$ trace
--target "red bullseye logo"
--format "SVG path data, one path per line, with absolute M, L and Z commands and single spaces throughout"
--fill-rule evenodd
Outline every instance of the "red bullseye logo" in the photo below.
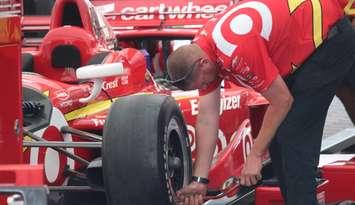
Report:
M 195 136 L 195 128 L 193 126 L 189 125 L 187 125 L 187 128 L 189 140 L 191 148 L 191 151 L 194 151 L 196 149 Z
M 222 130 L 218 130 L 218 139 L 217 141 L 215 150 L 214 155 L 215 156 L 227 146 L 227 140 Z M 190 125 L 187 125 L 187 128 L 189 140 L 191 148 L 191 153 L 192 151 L 193 156 L 195 156 L 196 144 L 196 132 L 194 127 Z
M 46 178 L 47 184 L 53 185 L 58 184 L 63 184 L 64 182 L 64 175 L 65 167 L 67 163 L 67 157 L 60 153 L 50 148 L 40 148 L 39 150 L 39 154 L 38 159 L 39 163 L 44 164 Z M 62 135 L 59 130 L 55 127 L 51 126 L 47 128 L 43 134 L 42 138 L 49 141 L 64 141 Z
M 216 24 L 212 32 L 212 37 L 215 43 L 217 48 L 224 54 L 229 57 L 234 53 L 238 46 L 236 41 L 246 35 L 253 33 L 259 33 L 264 39 L 269 40 L 270 34 L 271 34 L 273 21 L 272 20 L 272 14 L 269 8 L 262 2 L 250 1 L 239 5 L 226 12 Z
M 251 126 L 249 120 L 248 122 L 245 126 L 245 127 L 242 131 L 241 135 L 242 139 L 243 153 L 244 162 L 245 161 L 247 157 L 250 152 L 251 148 L 253 144 L 253 138 L 251 134 Z
M 24 151 L 25 161 L 30 164 L 44 164 L 45 177 L 46 183 L 50 185 L 61 185 L 66 184 L 67 178 L 64 173 L 67 168 L 71 169 L 75 169 L 75 164 L 74 160 L 70 159 L 62 154 L 50 148 L 40 147 L 42 148 L 33 147 Z M 51 115 L 50 125 L 47 127 L 37 131 L 34 134 L 48 141 L 72 142 L 72 138 L 71 134 L 64 134 L 60 132 L 60 128 L 64 126 L 69 126 L 65 119 L 62 113 L 57 108 L 53 107 L 52 116 Z M 66 148 L 67 151 L 74 154 L 74 148 Z

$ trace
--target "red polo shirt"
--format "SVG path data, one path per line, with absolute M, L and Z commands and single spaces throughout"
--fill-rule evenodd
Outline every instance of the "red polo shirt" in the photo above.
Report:
M 199 91 L 203 95 L 217 88 L 222 78 L 230 80 L 238 85 L 245 87 L 249 87 L 259 92 L 265 91 L 270 85 L 277 75 L 286 76 L 291 73 L 300 66 L 311 53 L 326 39 L 328 31 L 339 19 L 343 17 L 343 9 L 346 4 L 341 4 L 342 0 L 319 0 L 315 1 L 307 0 L 300 1 L 292 0 L 243 0 L 230 8 L 222 14 L 212 19 L 198 32 L 193 41 L 204 50 L 213 61 L 217 63 L 221 78 L 217 80 L 205 89 Z

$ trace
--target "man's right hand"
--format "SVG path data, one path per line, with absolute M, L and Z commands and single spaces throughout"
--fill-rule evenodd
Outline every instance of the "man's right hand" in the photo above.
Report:
M 178 205 L 200 205 L 203 203 L 203 199 L 207 192 L 207 185 L 205 184 L 200 183 L 196 182 L 191 182 L 190 184 L 184 187 L 180 190 L 177 193 L 178 201 Z

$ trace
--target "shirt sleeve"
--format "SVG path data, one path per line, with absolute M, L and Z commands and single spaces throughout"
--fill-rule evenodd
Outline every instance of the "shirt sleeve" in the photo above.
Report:
M 258 92 L 262 92 L 269 88 L 269 87 L 279 74 L 278 69 L 272 61 L 266 46 L 266 41 L 260 35 L 256 34 L 254 35 L 245 36 L 242 42 L 238 46 L 238 47 L 232 56 L 233 57 L 231 67 L 234 79 L 236 83 L 243 87 L 248 87 L 253 89 Z

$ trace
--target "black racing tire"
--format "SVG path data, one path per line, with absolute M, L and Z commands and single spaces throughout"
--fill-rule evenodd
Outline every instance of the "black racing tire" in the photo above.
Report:
M 164 205 L 175 204 L 176 191 L 190 182 L 192 166 L 190 145 L 186 127 L 179 107 L 172 97 L 157 95 L 143 95 L 139 96 L 132 96 L 121 98 L 112 105 L 104 128 L 103 139 L 103 148 L 102 152 L 103 160 L 103 171 L 104 185 L 109 205 Z

